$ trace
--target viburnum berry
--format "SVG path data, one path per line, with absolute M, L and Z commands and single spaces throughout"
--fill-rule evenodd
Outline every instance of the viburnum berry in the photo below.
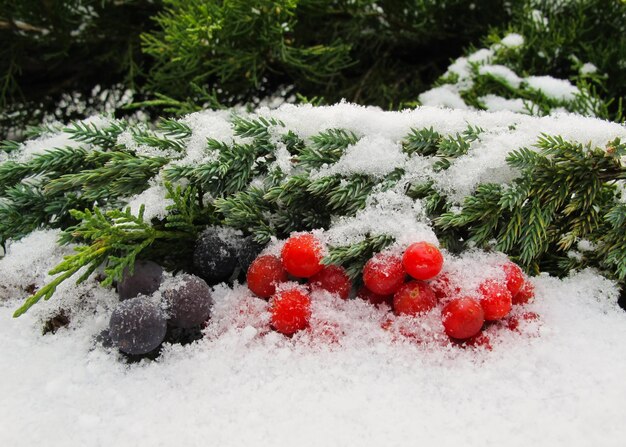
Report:
M 457 286 L 452 284 L 450 278 L 449 274 L 447 272 L 439 275 L 435 278 L 428 282 L 438 300 L 442 300 L 448 298 L 452 298 L 460 293 L 460 288 Z
M 520 267 L 516 264 L 512 262 L 507 262 L 502 267 L 505 273 L 505 277 L 506 285 L 513 297 L 518 293 L 525 281 L 524 273 Z
M 530 281 L 526 280 L 523 284 L 518 292 L 513 296 L 512 301 L 513 304 L 525 304 L 534 299 L 535 293 L 534 294 L 535 289 L 533 284 Z
M 379 253 L 365 263 L 363 271 L 363 281 L 368 289 L 379 295 L 387 295 L 395 293 L 401 286 L 404 282 L 406 275 L 405 271 L 403 267 L 401 258 L 395 255 Z
M 285 243 L 282 249 L 281 258 L 284 267 L 289 274 L 298 277 L 307 278 L 312 276 L 321 271 L 324 267 L 321 261 L 323 257 L 322 252 L 322 244 L 316 237 L 308 233 L 291 236 Z
M 363 286 L 357 293 L 357 297 L 369 302 L 374 305 L 379 305 L 383 303 L 387 304 L 390 308 L 393 306 L 393 294 L 383 295 L 377 294 L 368 289 L 367 287 Z
M 483 308 L 477 299 L 467 297 L 461 297 L 453 300 L 446 304 L 442 311 L 442 321 L 446 334 L 450 337 L 457 339 L 466 339 L 477 335 L 480 331 L 485 321 Z
M 331 293 L 339 295 L 344 300 L 348 298 L 352 285 L 349 277 L 346 271 L 343 267 L 335 265 L 329 265 L 324 267 L 321 271 L 309 278 L 309 283 L 312 289 L 312 290 L 319 289 L 325 290 Z
M 419 280 L 427 280 L 433 278 L 441 271 L 443 264 L 443 256 L 436 246 L 427 242 L 417 242 L 410 245 L 405 251 L 402 260 L 405 271 L 412 277 Z
M 409 281 L 401 286 L 399 290 L 394 294 L 393 305 L 394 312 L 398 315 L 404 314 L 407 315 L 415 315 L 428 312 L 435 307 L 437 301 L 434 293 L 430 286 L 426 283 L 421 281 Z
M 277 331 L 286 335 L 291 335 L 300 330 L 308 328 L 311 314 L 311 302 L 308 294 L 299 289 L 295 288 L 280 291 L 273 296 L 270 301 L 271 326 Z
M 524 314 L 512 316 L 502 321 L 509 330 L 519 332 L 518 330 L 520 323 L 520 319 L 527 322 L 531 321 L 535 321 L 539 319 L 539 315 L 533 312 L 525 312 Z
M 479 286 L 480 298 L 480 303 L 484 311 L 485 320 L 490 321 L 498 320 L 508 315 L 512 307 L 512 296 L 505 284 L 492 279 L 488 279 Z
M 276 292 L 276 285 L 287 280 L 287 273 L 278 257 L 271 255 L 263 255 L 256 258 L 249 267 L 247 274 L 247 280 L 248 288 L 254 293 L 260 297 L 264 298 L 268 298 Z

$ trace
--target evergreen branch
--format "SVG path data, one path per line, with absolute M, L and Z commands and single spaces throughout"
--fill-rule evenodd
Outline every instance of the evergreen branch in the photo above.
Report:
M 106 262 L 105 272 L 106 277 L 101 285 L 110 286 L 115 281 L 121 280 L 125 269 L 132 268 L 136 258 L 142 251 L 159 239 L 185 239 L 192 236 L 185 232 L 158 231 L 143 220 L 144 207 L 142 206 L 137 216 L 133 215 L 129 209 L 124 211 L 114 210 L 103 213 L 96 207 L 93 212 L 88 209 L 82 212 L 73 210 L 71 214 L 80 223 L 65 230 L 60 240 L 61 244 L 77 240 L 87 242 L 91 245 L 76 247 L 76 254 L 66 256 L 62 262 L 48 273 L 58 276 L 27 299 L 14 313 L 14 317 L 19 317 L 42 298 L 48 300 L 54 293 L 60 284 L 84 268 L 86 272 L 79 277 L 77 283 L 83 282 L 101 265 Z
M 438 146 L 442 138 L 442 136 L 431 127 L 419 129 L 412 128 L 410 134 L 408 135 L 403 143 L 403 149 L 408 155 L 412 155 L 416 153 L 423 156 L 429 156 L 433 155 L 437 152 Z
M 110 123 L 107 127 L 99 128 L 93 123 L 82 122 L 78 121 L 63 129 L 63 132 L 69 134 L 72 140 L 95 145 L 107 150 L 113 149 L 118 146 L 117 141 L 118 136 L 128 127 L 128 123 L 124 121 L 115 121 Z
M 369 236 L 362 241 L 348 246 L 331 247 L 329 253 L 321 262 L 326 265 L 340 265 L 345 267 L 350 278 L 356 278 L 362 271 L 364 265 L 374 254 L 380 252 L 393 243 L 395 240 L 391 235 L 377 235 Z
M 273 126 L 279 126 L 284 127 L 284 123 L 274 118 L 267 118 L 260 116 L 255 119 L 247 119 L 237 115 L 233 115 L 231 121 L 235 135 L 242 137 L 250 137 L 260 139 L 268 139 L 270 136 L 269 129 Z

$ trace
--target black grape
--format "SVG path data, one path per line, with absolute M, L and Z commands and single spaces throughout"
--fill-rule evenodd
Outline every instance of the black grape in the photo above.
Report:
M 129 274 L 128 270 L 125 270 L 123 278 L 117 285 L 117 290 L 121 300 L 133 298 L 140 294 L 145 295 L 150 295 L 159 289 L 162 279 L 163 270 L 161 266 L 151 261 L 139 260 L 135 262 L 133 274 Z
M 211 309 L 213 302 L 209 286 L 200 278 L 196 276 L 187 274 L 182 274 L 177 285 L 163 291 L 163 296 L 166 302 L 169 306 L 170 322 L 173 326 L 181 328 L 190 328 L 201 324 L 209 318 Z
M 109 323 L 109 334 L 114 345 L 118 347 L 122 352 L 135 355 L 148 353 L 158 347 L 165 337 L 167 326 L 166 316 L 157 304 L 147 297 L 141 296 L 120 302 L 112 314 Z

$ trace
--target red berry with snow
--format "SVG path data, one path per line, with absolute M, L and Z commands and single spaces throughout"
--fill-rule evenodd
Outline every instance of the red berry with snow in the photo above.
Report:
M 308 328 L 311 314 L 311 303 L 309 295 L 299 289 L 295 288 L 280 291 L 271 298 L 270 304 L 271 324 L 274 329 L 279 332 L 286 335 L 291 335 L 300 330 Z
M 442 300 L 448 298 L 453 298 L 461 292 L 460 288 L 451 282 L 449 274 L 447 272 L 439 275 L 435 278 L 428 282 L 432 289 L 435 295 L 438 300 Z
M 427 312 L 434 308 L 437 302 L 434 292 L 427 283 L 420 281 L 409 281 L 401 286 L 399 290 L 394 294 L 393 305 L 394 312 L 398 315 L 415 315 Z
M 379 305 L 384 303 L 391 307 L 393 306 L 393 294 L 383 295 L 377 294 L 373 292 L 364 286 L 357 292 L 357 297 L 369 302 L 374 305 Z
M 322 252 L 322 245 L 316 237 L 308 233 L 303 234 L 298 234 L 291 237 L 284 244 L 281 254 L 281 259 L 284 267 L 289 274 L 298 277 L 307 278 L 312 276 L 321 271 L 324 266 L 320 263 L 323 257 Z
M 320 289 L 325 290 L 331 293 L 336 294 L 344 300 L 348 298 L 352 285 L 349 277 L 346 271 L 343 267 L 335 265 L 327 265 L 318 273 L 309 278 L 309 283 L 312 289 L 313 290 Z
M 446 334 L 450 337 L 457 339 L 466 339 L 475 336 L 480 332 L 485 320 L 483 308 L 478 300 L 468 297 L 464 297 L 455 299 L 446 304 L 442 311 L 442 321 Z
M 512 300 L 513 304 L 525 304 L 534 299 L 535 294 L 535 290 L 534 286 L 530 281 L 526 280 L 523 284 L 518 292 L 514 295 Z
M 436 246 L 427 242 L 418 242 L 410 245 L 404 253 L 402 261 L 405 271 L 412 277 L 419 280 L 427 280 L 433 278 L 441 271 L 443 264 L 443 256 Z
M 378 253 L 365 264 L 363 271 L 363 280 L 367 288 L 377 294 L 382 295 L 387 295 L 395 293 L 401 286 L 404 282 L 406 274 L 402 264 L 401 258 L 390 254 Z
M 276 292 L 276 285 L 287 280 L 287 273 L 278 257 L 271 255 L 263 255 L 256 258 L 249 267 L 247 274 L 247 280 L 248 288 L 259 297 L 268 298 Z
M 512 296 L 505 284 L 492 279 L 488 279 L 479 286 L 480 298 L 480 303 L 484 311 L 485 320 L 489 321 L 493 321 L 501 319 L 508 315 L 512 307 Z
M 525 279 L 524 273 L 520 267 L 516 264 L 512 262 L 508 262 L 503 265 L 503 269 L 505 273 L 505 277 L 506 285 L 508 289 L 514 297 L 518 293 L 524 283 Z

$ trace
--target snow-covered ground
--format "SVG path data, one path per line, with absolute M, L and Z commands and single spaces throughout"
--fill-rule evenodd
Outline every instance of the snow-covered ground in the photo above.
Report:
M 134 445 L 289 446 L 391 446 L 422 445 L 445 446 L 556 446 L 622 446 L 626 435 L 622 409 L 626 396 L 626 313 L 617 307 L 613 285 L 588 271 L 562 281 L 547 277 L 536 278 L 537 300 L 527 308 L 539 314 L 541 322 L 519 333 L 504 330 L 492 341 L 493 351 L 414 343 L 409 339 L 396 339 L 379 328 L 350 326 L 357 333 L 343 336 L 340 344 L 303 337 L 291 340 L 272 332 L 262 336 L 250 326 L 220 331 L 229 314 L 223 309 L 212 326 L 208 337 L 188 346 L 168 345 L 159 360 L 129 365 L 119 361 L 118 355 L 94 344 L 93 337 L 106 323 L 106 312 L 84 313 L 79 323 L 42 337 L 40 317 L 45 311 L 31 312 L 14 321 L 10 315 L 19 303 L 13 300 L 0 302 L 0 446 L 130 446 Z M 380 312 L 358 300 L 343 310 L 346 317 Z M 237 299 L 237 291 L 216 290 L 217 307 Z M 113 292 L 101 292 L 100 302 L 115 301 Z
M 126 364 L 118 354 L 95 343 L 94 338 L 106 325 L 117 298 L 115 292 L 98 287 L 93 279 L 77 287 L 67 280 L 50 301 L 38 304 L 17 320 L 10 317 L 29 290 L 50 280 L 45 273 L 72 249 L 55 247 L 57 231 L 37 231 L 21 241 L 9 245 L 7 255 L 0 260 L 0 446 L 132 446 L 136 445 L 291 446 L 623 446 L 626 435 L 623 419 L 626 390 L 626 313 L 617 306 L 617 291 L 611 282 L 588 270 L 561 281 L 544 275 L 533 279 L 537 299 L 523 310 L 539 314 L 539 319 L 521 323 L 519 332 L 493 326 L 487 330 L 493 349 L 459 348 L 441 337 L 440 309 L 410 323 L 398 317 L 392 325 L 385 324 L 391 314 L 358 300 L 340 301 L 322 293 L 313 297 L 312 329 L 289 339 L 267 329 L 266 301 L 251 296 L 244 286 L 218 287 L 213 292 L 216 305 L 204 338 L 188 346 L 166 345 L 158 360 Z M 288 106 L 260 113 L 279 119 L 304 138 L 328 128 L 341 127 L 357 132 L 362 137 L 332 169 L 342 173 L 362 172 L 383 176 L 404 160 L 398 143 L 414 126 L 431 127 L 445 134 L 463 131 L 469 123 L 487 130 L 450 169 L 436 176 L 420 159 L 406 165 L 408 176 L 432 176 L 437 188 L 459 203 L 481 181 L 505 182 L 518 175 L 504 162 L 509 151 L 534 144 L 541 132 L 562 135 L 565 139 L 598 145 L 626 134 L 626 129 L 618 124 L 569 115 L 539 118 L 504 112 L 496 114 L 424 108 L 397 114 L 342 104 L 331 107 Z M 429 239 L 435 236 L 413 207 L 392 192 L 377 196 L 355 219 L 338 219 L 326 234 L 328 241 L 344 242 L 382 225 L 401 242 L 403 234 Z M 224 114 L 207 112 L 190 115 L 186 120 L 193 130 L 186 157 L 179 163 L 201 162 L 206 138 L 233 139 L 232 130 Z M 499 256 L 476 253 L 457 259 L 446 257 L 447 267 L 462 276 L 468 287 L 495 268 L 490 263 Z M 42 336 L 42 323 L 61 308 L 72 309 L 71 324 L 55 333 Z M 164 211 L 158 183 L 132 203 L 152 200 L 152 216 Z M 37 141 L 23 151 L 28 159 L 50 142 Z M 275 162 L 290 170 L 290 158 L 278 156 Z M 411 226 L 394 213 L 413 217 Z

